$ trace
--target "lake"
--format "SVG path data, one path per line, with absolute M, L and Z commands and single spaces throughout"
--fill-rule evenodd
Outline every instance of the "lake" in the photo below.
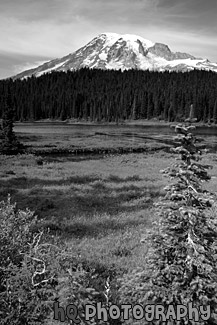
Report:
M 159 125 L 155 126 L 151 125 L 104 125 L 82 124 L 69 124 L 58 122 L 49 123 L 41 122 L 29 123 L 27 122 L 23 123 L 15 123 L 14 131 L 23 137 L 27 136 L 34 138 L 36 143 L 41 138 L 49 140 L 49 144 L 53 141 L 61 144 L 62 139 L 68 140 L 71 143 L 78 144 L 80 147 L 88 138 L 89 142 L 92 138 L 92 142 L 100 140 L 102 145 L 112 140 L 112 141 L 121 145 L 128 143 L 135 146 L 140 146 L 145 142 L 149 142 L 154 141 L 158 143 L 172 144 L 173 141 L 171 135 L 175 135 L 174 129 L 169 126 L 163 125 Z M 211 152 L 217 152 L 217 127 L 199 126 L 193 132 L 203 139 L 203 143 Z

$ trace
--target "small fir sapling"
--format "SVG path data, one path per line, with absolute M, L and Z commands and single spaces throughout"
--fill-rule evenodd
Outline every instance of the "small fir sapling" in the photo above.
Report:
M 135 272 L 121 280 L 122 285 L 120 291 L 121 299 L 126 303 L 140 303 L 144 305 L 148 303 L 163 304 L 167 308 L 170 303 L 174 306 L 181 304 L 186 306 L 191 302 L 199 311 L 199 306 L 210 306 L 211 312 L 211 318 L 205 321 L 200 318 L 197 323 L 187 317 L 179 322 L 171 319 L 165 323 L 156 319 L 152 324 L 217 324 L 217 230 L 216 199 L 215 195 L 203 190 L 202 183 L 211 179 L 207 172 L 211 166 L 200 163 L 202 152 L 196 145 L 198 138 L 191 132 L 195 127 L 190 124 L 196 120 L 192 118 L 192 110 L 191 115 L 183 124 L 172 125 L 177 135 L 175 139 L 176 148 L 171 149 L 175 154 L 179 154 L 181 159 L 171 166 L 161 172 L 170 178 L 173 182 L 165 188 L 166 194 L 162 199 L 155 204 L 155 211 L 159 216 L 159 220 L 155 225 L 149 236 L 150 248 L 146 261 L 147 265 L 143 271 Z M 146 324 L 143 319 L 142 324 Z
M 163 201 L 156 204 L 157 210 L 160 216 L 159 227 L 159 234 L 154 239 L 154 244 L 156 251 L 156 262 L 158 270 L 157 275 L 152 281 L 153 285 L 153 291 L 162 292 L 164 296 L 162 300 L 160 294 L 156 296 L 156 300 L 160 302 L 186 305 L 191 302 L 198 307 L 201 305 L 210 305 L 212 310 L 212 318 L 216 320 L 217 267 L 216 263 L 217 259 L 216 251 L 217 251 L 216 239 L 217 235 L 217 220 L 215 220 L 215 215 L 210 214 L 207 210 L 211 208 L 214 203 L 214 195 L 202 189 L 202 182 L 210 180 L 210 177 L 207 172 L 209 165 L 200 164 L 202 151 L 197 148 L 196 144 L 197 138 L 190 132 L 195 126 L 183 124 L 174 126 L 177 135 L 175 139 L 179 145 L 172 151 L 181 155 L 181 161 L 175 164 L 162 172 L 170 177 L 174 182 L 165 188 L 167 193 Z M 190 320 L 188 324 L 193 324 Z M 187 122 L 191 122 L 191 118 Z

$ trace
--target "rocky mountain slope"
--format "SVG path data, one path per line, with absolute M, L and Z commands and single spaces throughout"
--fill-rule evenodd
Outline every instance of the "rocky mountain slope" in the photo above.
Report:
M 25 78 L 33 75 L 37 77 L 52 71 L 61 71 L 74 70 L 86 67 L 93 68 L 122 70 L 133 69 L 148 70 L 163 71 L 167 70 L 172 71 L 187 71 L 195 69 L 200 69 L 209 70 L 217 72 L 217 63 L 211 63 L 208 59 L 197 58 L 189 54 L 177 52 L 173 53 L 167 45 L 160 43 L 154 43 L 136 35 L 127 34 L 123 35 L 112 33 L 102 33 L 92 40 L 86 45 L 74 52 L 62 58 L 52 60 L 43 64 L 38 67 L 28 70 L 18 74 L 13 78 Z

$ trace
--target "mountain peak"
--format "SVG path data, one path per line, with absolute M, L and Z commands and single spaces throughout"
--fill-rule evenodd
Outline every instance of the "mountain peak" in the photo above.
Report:
M 84 46 L 76 51 L 60 59 L 56 59 L 48 62 L 34 69 L 28 70 L 21 73 L 13 78 L 25 78 L 33 75 L 37 77 L 45 73 L 56 71 L 76 70 L 85 67 L 91 68 L 120 70 L 137 69 L 143 70 L 170 71 L 187 71 L 197 69 L 211 70 L 217 72 L 217 63 L 212 63 L 204 59 L 198 58 L 186 53 L 176 52 L 175 53 L 171 51 L 168 45 L 161 43 L 154 43 L 149 40 L 134 34 L 120 34 L 108 32 L 100 34 Z
M 143 37 L 133 34 L 120 34 L 114 33 L 107 32 L 99 34 L 99 37 L 105 37 L 108 39 L 106 40 L 116 41 L 120 39 L 124 39 L 122 40 L 130 42 L 135 42 L 139 40 L 140 41 L 148 45 L 149 47 L 154 45 L 155 44 L 151 41 L 143 38 Z

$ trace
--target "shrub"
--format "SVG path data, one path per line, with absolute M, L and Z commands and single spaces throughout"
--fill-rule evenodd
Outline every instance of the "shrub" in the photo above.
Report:
M 27 209 L 25 211 L 17 210 L 16 205 L 12 203 L 9 195 L 7 202 L 0 202 L 0 220 L 1 224 L 0 233 L 0 258 L 1 262 L 0 273 L 0 303 L 2 307 L 1 310 L 1 324 L 6 324 L 11 316 L 10 308 L 11 308 L 11 291 L 13 287 L 10 286 L 10 278 L 18 272 L 22 264 L 24 256 L 28 251 L 29 247 L 27 246 L 30 244 L 33 234 L 31 230 L 32 226 L 36 223 L 36 217 L 34 217 L 34 213 Z
M 16 209 L 16 204 L 12 204 L 11 201 L 10 194 L 7 201 L 5 203 L 4 201 L 0 202 L 0 220 L 1 224 L 0 233 L 0 254 L 1 266 L 6 267 L 10 264 L 19 264 L 20 259 L 26 251 L 28 249 L 28 245 L 32 237 L 32 233 L 31 228 L 36 224 L 37 218 L 33 215 L 35 214 L 28 209 L 23 211 Z
M 97 302 L 102 302 L 105 307 L 110 297 L 111 286 L 110 271 L 96 265 L 89 265 L 78 256 L 74 256 L 73 251 L 73 247 L 69 248 L 59 240 L 48 233 L 44 233 L 42 229 L 36 232 L 38 228 L 37 219 L 32 212 L 28 210 L 22 211 L 16 209 L 16 205 L 12 204 L 9 196 L 7 202 L 0 202 L 0 219 L 1 223 L 0 236 L 0 258 L 1 262 L 0 273 L 0 325 L 13 325 L 60 324 L 53 319 L 53 306 L 54 302 L 59 302 L 60 306 L 65 307 L 70 303 L 74 304 L 78 307 L 80 314 L 81 324 L 88 324 L 84 319 L 84 308 L 86 303 L 93 304 Z M 103 324 L 95 318 L 89 322 L 92 324 Z M 70 324 L 67 319 L 66 324 Z

